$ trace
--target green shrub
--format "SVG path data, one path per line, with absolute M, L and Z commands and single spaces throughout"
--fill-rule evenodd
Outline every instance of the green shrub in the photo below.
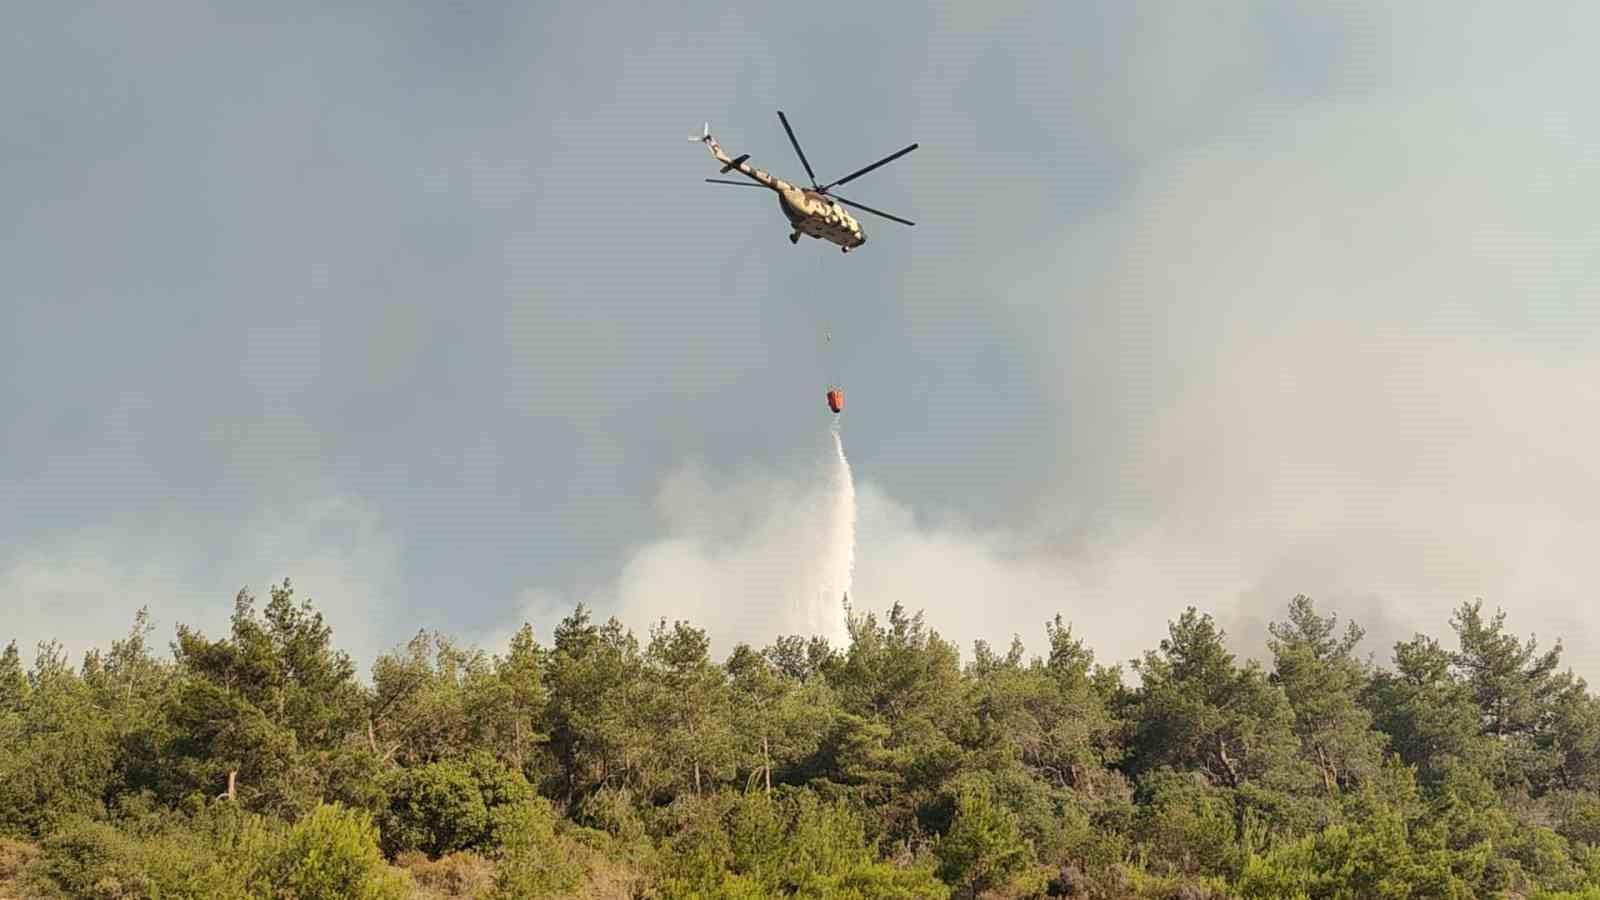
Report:
M 104 822 L 76 821 L 47 837 L 23 877 L 30 896 L 47 897 L 149 898 L 153 900 L 243 900 L 250 897 L 316 900 L 345 897 L 384 900 L 408 896 L 408 878 L 385 863 L 376 845 L 377 832 L 367 816 L 335 806 L 320 806 L 289 829 L 225 803 L 204 809 L 191 819 L 175 813 L 153 813 L 123 821 L 124 831 Z
M 1585 792 L 1569 791 L 1555 795 L 1552 799 L 1558 822 L 1557 831 L 1574 843 L 1600 845 L 1600 796 Z
M 392 778 L 389 790 L 389 808 L 382 820 L 383 849 L 391 855 L 410 850 L 419 850 L 434 858 L 456 851 L 481 846 L 489 827 L 488 809 L 469 770 L 459 763 L 442 762 L 401 770 Z
M 840 900 L 944 900 L 952 894 L 950 888 L 938 879 L 931 869 L 924 867 L 900 867 L 888 864 L 876 863 L 855 868 L 843 875 L 825 882 L 823 892 L 814 895 L 801 893 L 795 896 L 823 896 Z
M 1244 861 L 1238 847 L 1234 805 L 1230 793 L 1204 783 L 1192 774 L 1162 769 L 1147 774 L 1139 784 L 1140 803 L 1133 819 L 1133 835 L 1143 845 L 1151 872 L 1158 874 L 1232 875 Z
M 662 888 L 666 896 L 693 896 L 700 893 L 714 896 L 721 888 L 724 874 L 734 870 L 735 860 L 733 838 L 726 820 L 731 807 L 739 801 L 731 795 L 714 795 L 702 799 L 689 796 L 676 799 L 658 819 L 664 819 L 667 813 L 676 819 L 674 832 L 662 845 Z
M 1031 875 L 1043 889 L 1043 877 L 1031 871 L 1038 868 L 1032 844 L 1022 837 L 1016 814 L 996 800 L 988 789 L 969 788 L 957 799 L 955 816 L 948 831 L 940 840 L 935 851 L 939 861 L 937 876 L 946 883 L 974 895 L 993 889 L 1011 886 L 1012 881 Z
M 1278 847 L 1263 856 L 1252 856 L 1235 885 L 1240 896 L 1265 900 L 1297 896 L 1340 898 L 1447 898 L 1463 900 L 1479 895 L 1459 873 L 1472 870 L 1472 851 L 1452 852 L 1446 849 L 1413 846 L 1401 819 L 1392 815 L 1347 825 L 1330 826 L 1321 833 Z
M 288 896 L 300 900 L 335 900 L 342 897 L 363 900 L 399 900 L 410 895 L 409 877 L 387 865 L 379 849 L 377 830 L 369 816 L 334 805 L 321 804 L 291 827 L 281 843 L 268 852 L 257 873 L 257 886 L 270 888 L 274 896 Z
M 1163 875 L 1151 874 L 1136 868 L 1124 866 L 1122 870 L 1122 886 L 1114 896 L 1121 900 L 1232 900 L 1236 896 L 1227 889 L 1225 882 L 1220 878 L 1190 875 L 1170 874 Z M 1300 895 L 1284 894 L 1274 900 L 1304 900 Z M 1363 896 L 1360 900 L 1369 900 Z
M 503 818 L 513 809 L 532 800 L 536 794 L 521 773 L 505 767 L 488 754 L 476 751 L 464 760 L 439 762 L 397 771 L 390 779 L 388 809 L 382 820 L 383 848 L 390 856 L 409 850 L 420 850 L 435 858 L 461 850 L 492 851 L 502 843 Z
M 114 824 L 75 820 L 48 837 L 24 875 L 29 890 L 41 896 L 159 897 L 168 900 L 247 897 L 259 863 L 281 840 L 282 827 L 269 820 L 240 810 L 224 802 L 190 817 L 171 812 L 129 811 Z
M 555 834 L 555 813 L 549 802 L 541 797 L 534 797 L 525 802 L 502 806 L 498 823 L 500 846 L 498 852 L 494 896 L 514 900 L 565 895 L 578 884 L 584 873 L 583 867 L 573 859 L 573 854 Z
M 632 793 L 626 789 L 602 788 L 584 799 L 573 818 L 576 822 L 606 832 L 625 843 L 649 842 L 649 833 L 645 822 L 634 805 L 635 799 Z
M 143 871 L 140 848 L 137 843 L 107 824 L 75 819 L 41 841 L 39 856 L 24 872 L 22 882 L 32 896 L 47 897 L 127 898 L 148 896 L 150 884 Z

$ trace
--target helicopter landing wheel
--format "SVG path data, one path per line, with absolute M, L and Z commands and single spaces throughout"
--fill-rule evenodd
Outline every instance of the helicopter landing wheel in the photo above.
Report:
M 844 253 L 848 253 L 850 248 L 846 247 L 841 247 L 841 252 Z

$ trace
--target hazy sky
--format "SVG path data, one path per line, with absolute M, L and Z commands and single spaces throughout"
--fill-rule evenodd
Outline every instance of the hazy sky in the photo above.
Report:
M 1213 611 L 1248 651 L 1297 591 L 1368 626 L 1370 651 L 1419 629 L 1445 636 L 1450 608 L 1476 596 L 1507 609 L 1514 630 L 1565 638 L 1575 669 L 1596 677 L 1600 523 L 1600 128 L 1592 113 L 1600 6 L 1562 3 L 1187 3 L 709 4 L 235 4 L 90 4 L 59 1 L 16 10 L 0 45 L 0 639 L 108 642 L 148 603 L 164 640 L 178 621 L 222 631 L 236 591 L 291 577 L 363 663 L 423 626 L 490 643 L 527 618 L 543 638 L 578 599 L 632 623 L 689 615 L 719 639 L 767 643 L 785 620 L 776 597 L 809 563 L 830 442 L 822 391 L 835 378 L 848 390 L 844 433 L 861 501 L 854 603 L 922 608 L 941 633 L 1041 645 L 1043 621 L 1058 611 L 1110 661 L 1151 646 L 1186 604 Z M 850 256 L 810 239 L 795 247 L 771 195 L 702 184 L 715 165 L 685 138 L 708 119 L 725 148 L 786 177 L 802 176 L 773 111 L 788 113 L 820 177 L 835 178 L 915 140 L 922 149 L 851 184 L 848 196 L 919 222 L 911 229 L 863 215 L 870 243 Z

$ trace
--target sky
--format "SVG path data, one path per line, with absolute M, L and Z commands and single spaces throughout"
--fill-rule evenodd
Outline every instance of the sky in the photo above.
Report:
M 60 640 L 75 653 L 120 636 L 146 604 L 162 641 L 178 623 L 224 633 L 236 592 L 291 579 L 362 665 L 425 628 L 497 649 L 523 620 L 544 639 L 578 601 L 638 629 L 681 617 L 708 629 L 721 653 L 741 639 L 761 646 L 794 624 L 784 593 L 814 566 L 833 450 L 822 393 L 834 381 L 848 391 L 842 431 L 858 498 L 852 606 L 880 613 L 899 602 L 969 650 L 972 639 L 1043 647 L 1045 621 L 1059 613 L 1107 663 L 1138 656 L 1190 604 L 1215 615 L 1240 653 L 1255 656 L 1295 593 L 1364 626 L 1377 661 L 1416 630 L 1448 638 L 1451 610 L 1478 597 L 1544 646 L 1560 637 L 1578 674 L 1600 678 L 1600 422 L 1600 123 L 1588 112 L 1600 67 L 1584 40 L 1600 23 L 1594 4 L 1377 3 L 968 2 L 740 8 L 711 3 L 148 3 L 138 8 L 65 1 L 18 10 L 0 43 L 0 467 L 0 640 Z M 725 149 L 792 180 L 802 174 L 774 113 L 785 110 L 821 179 L 834 179 L 914 141 L 921 149 L 850 184 L 849 197 L 918 222 L 913 228 L 862 215 L 870 243 L 847 256 L 816 240 L 795 245 L 771 196 L 704 184 L 715 163 L 686 137 L 708 120 Z

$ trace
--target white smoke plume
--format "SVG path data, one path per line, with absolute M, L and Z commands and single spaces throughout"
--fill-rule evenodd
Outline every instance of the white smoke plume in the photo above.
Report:
M 614 615 L 641 634 L 658 619 L 683 620 L 707 630 L 717 652 L 727 652 L 737 640 L 763 646 L 782 634 L 823 635 L 839 646 L 846 638 L 843 598 L 852 587 L 857 493 L 837 428 L 828 436 L 832 446 L 820 452 L 816 468 L 797 478 L 767 472 L 707 473 L 692 465 L 670 476 L 658 494 L 657 506 L 665 526 L 663 536 L 635 550 L 614 584 L 590 600 L 599 615 Z

